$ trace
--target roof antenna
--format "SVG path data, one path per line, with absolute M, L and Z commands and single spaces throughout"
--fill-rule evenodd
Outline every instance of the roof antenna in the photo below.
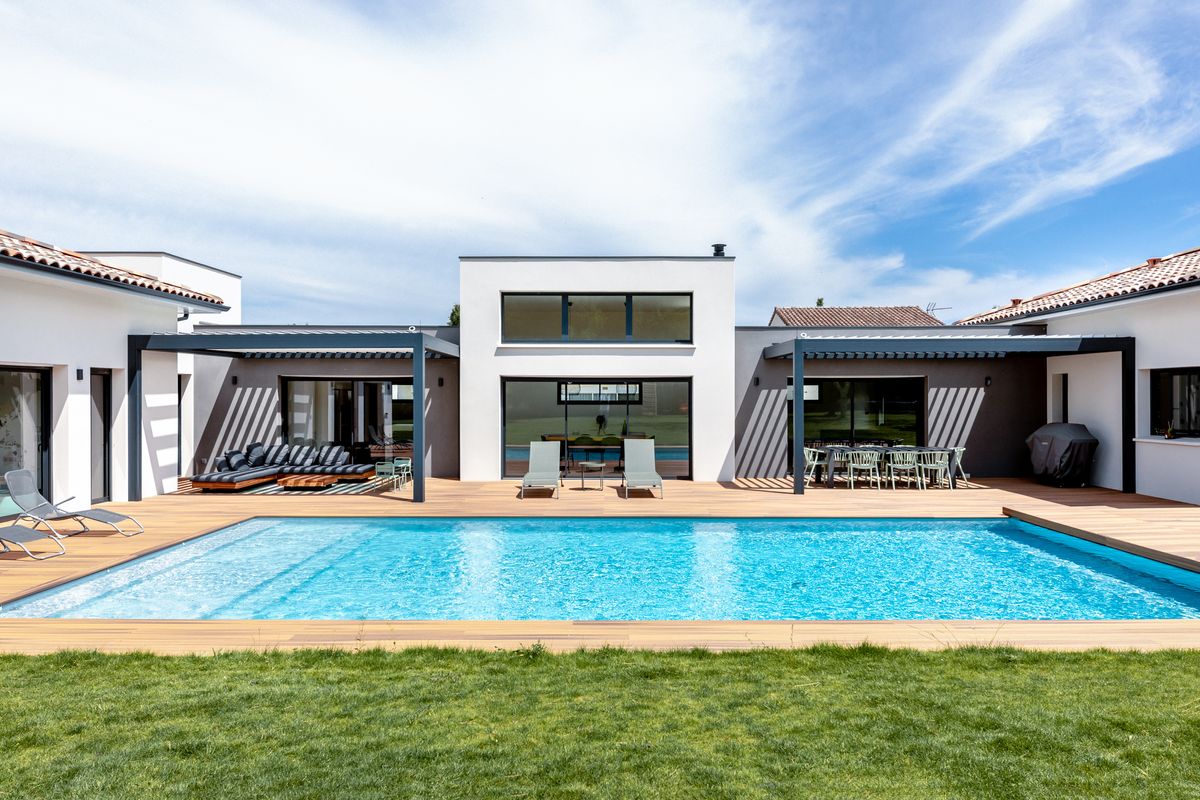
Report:
M 942 310 L 950 310 L 954 307 L 943 307 L 937 306 L 936 301 L 933 301 L 928 303 L 925 309 L 926 313 L 930 314 L 934 314 L 934 312 Z

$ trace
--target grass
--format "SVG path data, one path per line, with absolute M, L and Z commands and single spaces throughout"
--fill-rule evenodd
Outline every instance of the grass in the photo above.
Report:
M 0 658 L 0 798 L 397 798 L 761 798 L 794 797 L 897 798 L 1180 798 L 1200 795 L 1200 652 L 1062 654 L 980 649 L 928 653 L 830 647 L 717 655 L 701 652 L 659 654 L 606 650 L 552 656 L 537 644 L 508 654 L 413 649 L 405 652 L 228 654 L 209 657 L 104 656 L 84 653 Z

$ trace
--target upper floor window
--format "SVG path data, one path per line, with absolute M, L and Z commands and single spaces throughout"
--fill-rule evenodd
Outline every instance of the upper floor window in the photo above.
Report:
M 1194 368 L 1151 370 L 1151 433 L 1162 435 L 1170 431 L 1175 435 L 1193 437 L 1200 436 L 1200 366 Z
M 655 293 L 629 294 L 600 293 L 582 294 L 507 293 L 502 295 L 502 340 L 507 342 L 688 343 L 692 342 L 692 295 Z

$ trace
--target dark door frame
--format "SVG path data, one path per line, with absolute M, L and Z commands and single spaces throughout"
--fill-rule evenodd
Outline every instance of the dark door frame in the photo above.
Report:
M 103 444 L 103 494 L 99 497 L 92 497 L 90 502 L 95 503 L 112 501 L 112 493 L 112 371 L 108 369 L 92 368 L 89 374 L 89 398 L 91 398 L 91 378 L 98 376 L 103 378 L 103 403 L 102 412 Z

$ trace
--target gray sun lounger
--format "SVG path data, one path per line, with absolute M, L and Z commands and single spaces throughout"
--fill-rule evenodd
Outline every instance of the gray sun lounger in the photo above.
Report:
M 524 499 L 526 489 L 537 488 L 547 488 L 552 489 L 557 499 L 562 482 L 561 461 L 561 443 L 556 441 L 530 443 L 529 470 L 522 479 L 520 497 Z
M 24 551 L 26 555 L 36 560 L 43 560 L 65 554 L 66 550 L 59 539 L 47 531 L 38 531 L 15 523 L 6 527 L 0 527 L 0 552 L 12 552 L 10 545 L 14 545 Z M 48 540 L 54 543 L 58 548 L 58 552 L 53 552 L 37 555 L 25 545 Z
M 26 518 L 45 525 L 56 538 L 65 535 L 54 528 L 52 522 L 68 520 L 74 521 L 82 527 L 80 533 L 92 530 L 87 523 L 92 522 L 108 525 L 123 536 L 133 536 L 144 532 L 143 526 L 133 517 L 104 509 L 87 509 L 79 511 L 68 511 L 45 499 L 37 489 L 34 477 L 30 470 L 22 469 L 10 471 L 5 474 L 7 489 L 12 500 L 23 512 L 17 519 Z M 137 526 L 138 530 L 128 531 L 121 528 L 119 524 L 129 522 Z M 68 498 L 65 503 L 74 498 Z
M 625 488 L 625 497 L 628 498 L 631 489 L 659 489 L 661 499 L 665 497 L 662 477 L 655 471 L 655 444 L 653 439 L 624 439 L 625 451 L 623 481 Z

